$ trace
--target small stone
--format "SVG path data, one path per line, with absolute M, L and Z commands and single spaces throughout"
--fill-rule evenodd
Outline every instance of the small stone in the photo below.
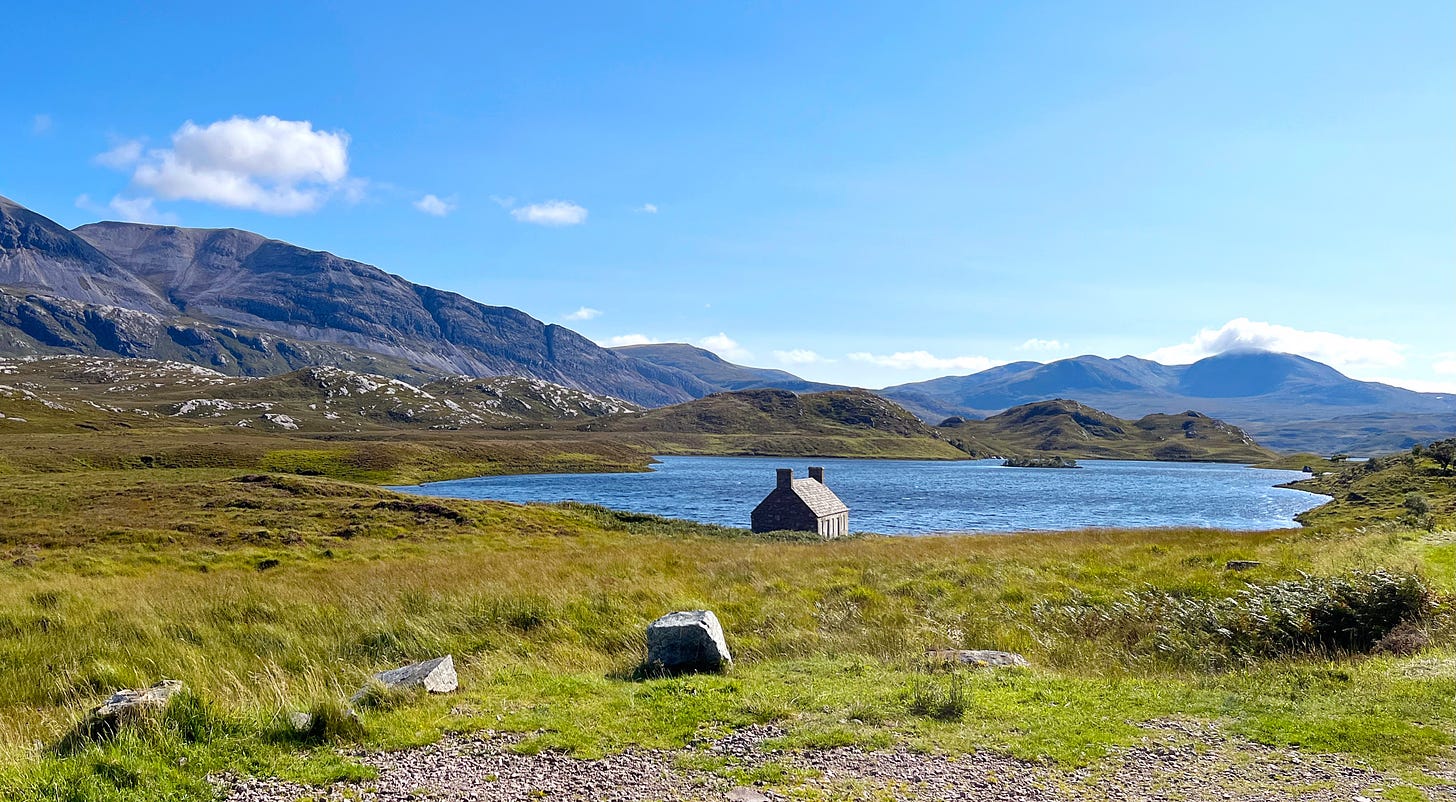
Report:
M 306 733 L 312 728 L 314 717 L 309 712 L 295 711 L 288 714 L 288 723 L 293 730 L 298 733 Z
M 1231 560 L 1226 562 L 1225 566 L 1226 570 L 1237 571 L 1244 571 L 1259 567 L 1262 563 L 1260 561 L 1248 560 Z
M 668 613 L 655 621 L 647 628 L 648 654 L 647 661 L 650 666 L 659 667 L 670 672 L 697 671 L 720 671 L 733 663 L 720 622 L 712 611 L 697 610 Z
M 1029 667 L 1030 663 L 1022 656 L 1016 653 L 991 650 L 927 650 L 926 655 L 929 660 L 938 662 L 953 663 L 975 667 Z
M 754 789 L 740 786 L 734 788 L 727 793 L 726 798 L 727 802 L 771 802 L 771 798 L 765 794 Z

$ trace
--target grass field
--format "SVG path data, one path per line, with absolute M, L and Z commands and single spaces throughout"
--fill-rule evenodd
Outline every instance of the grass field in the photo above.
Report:
M 1429 530 L 1395 521 L 1255 533 L 1182 530 L 920 538 L 867 537 L 830 543 L 754 538 L 744 532 L 573 506 L 527 506 L 404 497 L 338 477 L 375 481 L 459 470 L 461 453 L 502 453 L 493 445 L 442 442 L 426 447 L 336 442 L 337 459 L 259 439 L 220 440 L 220 456 L 202 457 L 204 441 L 175 443 L 168 453 L 125 437 L 50 448 L 46 441 L 7 442 L 0 451 L 9 466 L 0 501 L 0 798 L 20 800 L 206 799 L 208 771 L 254 772 L 320 781 L 362 772 L 336 750 L 342 745 L 394 746 L 432 741 L 444 730 L 491 728 L 531 733 L 520 747 L 594 755 L 632 745 L 671 746 L 754 722 L 781 722 L 787 747 L 903 742 L 950 752 L 988 748 L 1065 767 L 1086 766 L 1141 735 L 1136 723 L 1173 716 L 1217 720 L 1238 736 L 1371 761 L 1422 785 L 1431 760 L 1450 760 L 1456 743 L 1456 643 L 1449 609 L 1456 592 L 1456 538 L 1445 511 Z M 1406 656 L 1290 636 L 1312 620 L 1298 611 L 1343 593 L 1403 594 L 1426 600 L 1414 628 L 1431 646 Z M 738 663 L 730 675 L 634 681 L 646 624 L 666 611 L 710 607 L 722 618 Z M 189 690 L 160 725 L 61 755 L 55 747 L 86 709 L 117 687 L 147 685 L 165 676 L 184 680 Z M 464 684 L 460 693 L 364 709 L 357 731 L 339 714 L 341 702 L 375 670 L 453 652 Z M 925 669 L 925 648 L 1013 649 L 1032 660 L 1028 671 L 950 675 Z M 310 739 L 293 735 L 280 723 L 289 711 L 311 709 L 330 725 Z M 951 681 L 965 683 L 964 703 L 924 703 L 948 693 Z M 1234 559 L 1261 562 L 1250 572 L 1224 569 Z

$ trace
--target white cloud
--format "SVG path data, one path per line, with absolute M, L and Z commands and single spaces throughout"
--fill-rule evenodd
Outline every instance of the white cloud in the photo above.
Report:
M 412 204 L 416 209 L 427 214 L 439 217 L 445 216 L 456 209 L 458 205 L 454 197 L 442 199 L 433 194 L 427 194 Z
M 600 343 L 606 347 L 617 347 L 633 345 L 639 345 L 655 343 L 657 341 L 639 333 L 612 336 Z
M 776 350 L 772 352 L 775 359 L 784 364 L 795 365 L 822 363 L 833 361 L 826 359 L 814 351 L 805 349 L 793 349 L 791 350 Z
M 517 200 L 512 196 L 502 196 L 492 195 L 488 197 L 492 202 L 501 207 L 508 210 L 514 208 Z
M 98 164 L 115 169 L 124 169 L 134 164 L 141 158 L 143 147 L 143 142 L 137 139 L 119 141 L 113 148 L 94 157 L 93 161 Z
M 1028 351 L 1058 351 L 1066 349 L 1066 345 L 1059 340 L 1051 339 L 1030 338 L 1016 348 L 1017 350 Z
M 512 209 L 511 214 L 517 221 L 548 226 L 570 226 L 582 223 L 588 218 L 588 210 L 580 205 L 568 201 L 550 200 L 545 202 Z
M 49 132 L 53 126 L 53 119 L 50 114 L 35 114 L 32 121 L 32 133 L 36 135 L 42 135 Z
M 637 211 L 649 214 L 656 214 L 659 210 L 658 206 L 652 203 L 644 203 L 642 206 L 638 207 Z
M 136 162 L 132 183 L 168 200 L 186 199 L 277 214 L 293 214 L 315 210 L 335 192 L 356 200 L 362 193 L 363 184 L 348 177 L 348 135 L 341 131 L 315 131 L 310 121 L 290 121 L 267 115 L 251 119 L 238 117 L 201 126 L 188 121 L 172 135 L 172 147 L 147 151 L 130 160 Z M 131 145 L 124 146 L 97 157 L 126 165 Z
M 1437 355 L 1436 361 L 1432 364 L 1434 372 L 1444 375 L 1456 375 L 1456 352 L 1444 352 Z
M 1158 349 L 1146 357 L 1165 364 L 1188 364 L 1206 357 L 1238 349 L 1259 349 L 1300 355 L 1342 369 L 1398 366 L 1406 360 L 1403 354 L 1404 346 L 1387 340 L 1356 338 L 1327 332 L 1299 330 L 1286 326 L 1237 318 L 1216 329 L 1203 329 L 1189 342 Z
M 724 333 L 720 332 L 716 335 L 705 337 L 698 341 L 698 345 L 713 352 L 724 359 L 733 360 L 741 360 L 751 358 L 752 354 Z
M 581 306 L 578 310 L 565 315 L 563 319 L 574 321 L 582 321 L 594 319 L 603 313 L 599 310 L 585 306 Z
M 909 352 L 898 352 L 888 355 L 878 355 L 867 352 L 859 352 L 848 354 L 849 359 L 894 369 L 939 370 L 951 369 L 978 372 L 1003 363 L 981 356 L 938 357 L 924 350 Z
M 154 199 L 145 197 L 131 198 L 116 196 L 106 205 L 97 204 L 86 194 L 82 194 L 75 200 L 75 205 L 79 208 L 98 215 L 105 215 L 118 221 L 163 225 L 176 225 L 179 221 L 174 214 L 157 210 L 154 205 Z

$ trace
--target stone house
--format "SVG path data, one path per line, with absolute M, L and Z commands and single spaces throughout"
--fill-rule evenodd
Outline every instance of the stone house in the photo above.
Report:
M 751 526 L 753 533 L 785 530 L 817 532 L 824 539 L 833 539 L 848 533 L 848 507 L 824 484 L 824 469 L 820 467 L 809 467 L 809 479 L 794 479 L 792 469 L 784 468 L 777 470 L 777 483 L 775 488 L 751 513 Z

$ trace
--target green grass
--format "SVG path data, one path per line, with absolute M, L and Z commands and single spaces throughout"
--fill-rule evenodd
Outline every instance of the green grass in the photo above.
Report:
M 75 788 L 77 800 L 168 798 L 198 798 L 202 775 L 221 768 L 315 780 L 358 774 L 327 742 L 302 744 L 279 735 L 285 713 L 336 705 L 377 670 L 449 651 L 457 657 L 463 691 L 363 712 L 363 743 L 387 747 L 428 742 L 447 729 L 495 728 L 530 733 L 519 749 L 563 749 L 586 757 L 634 745 L 669 748 L 751 723 L 775 721 L 788 731 L 779 748 L 898 743 L 954 752 L 987 748 L 1068 767 L 1087 765 L 1142 736 L 1137 723 L 1171 716 L 1216 719 L 1255 741 L 1345 753 L 1385 766 L 1414 767 L 1451 754 L 1456 717 L 1456 648 L 1439 615 L 1425 625 L 1437 645 L 1413 657 L 1358 657 L 1313 653 L 1236 661 L 1216 670 L 1161 652 L 1123 626 L 1093 632 L 1044 613 L 1049 608 L 1110 609 L 1148 591 L 1212 606 L 1249 588 L 1378 568 L 1420 575 L 1449 594 L 1452 544 L 1420 530 L 1100 531 L 1008 537 L 866 538 L 828 543 L 762 540 L 741 531 L 575 506 L 527 506 L 413 498 L 322 477 L 157 469 L 12 476 L 0 491 L 0 796 L 23 801 L 57 798 L 49 789 Z M 147 685 L 162 676 L 184 679 L 209 726 L 165 726 L 59 759 L 33 747 L 57 742 L 84 710 L 115 687 Z M 705 607 L 718 612 L 738 661 L 730 675 L 635 681 L 629 677 L 645 655 L 644 626 L 664 611 Z M 1034 669 L 952 675 L 924 670 L 921 655 L 926 648 L 1004 648 L 1026 654 Z M 1225 571 L 1229 559 L 1259 560 L 1252 572 Z
M 1433 530 L 1456 525 L 1456 470 L 1443 470 L 1429 457 L 1405 453 L 1349 464 L 1332 473 L 1294 483 L 1292 487 L 1331 496 L 1332 502 L 1297 516 L 1306 525 L 1329 529 L 1350 529 L 1374 525 L 1394 525 Z M 1406 499 L 1413 495 L 1419 497 L 1427 509 L 1425 514 L 1412 510 Z

